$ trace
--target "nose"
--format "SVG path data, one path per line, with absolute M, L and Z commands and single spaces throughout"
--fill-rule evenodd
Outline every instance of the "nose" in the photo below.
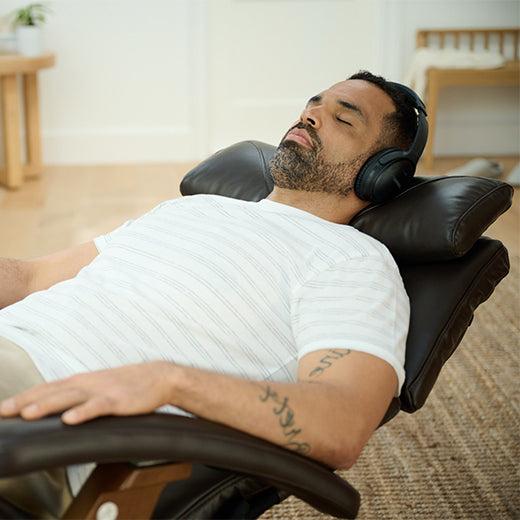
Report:
M 322 119 L 320 114 L 320 110 L 318 106 L 312 106 L 310 107 L 306 107 L 302 112 L 300 117 L 300 121 L 307 124 L 311 126 L 315 129 L 319 129 L 321 127 Z

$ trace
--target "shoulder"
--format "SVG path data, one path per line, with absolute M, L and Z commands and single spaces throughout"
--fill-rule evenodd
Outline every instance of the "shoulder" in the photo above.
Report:
M 395 259 L 385 245 L 376 239 L 348 225 L 335 224 L 336 226 L 323 231 L 317 248 L 312 256 L 312 271 L 316 272 L 340 270 L 360 270 L 364 272 L 378 271 L 387 272 L 394 276 L 400 277 Z
M 169 200 L 162 203 L 152 210 L 152 213 L 164 211 L 178 211 L 190 210 L 206 212 L 217 211 L 239 211 L 244 208 L 250 207 L 253 203 L 251 202 L 218 195 L 208 194 L 195 194 L 181 197 Z

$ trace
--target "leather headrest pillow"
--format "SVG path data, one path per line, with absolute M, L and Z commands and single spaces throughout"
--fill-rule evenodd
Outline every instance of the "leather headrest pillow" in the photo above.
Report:
M 492 222 L 511 206 L 513 191 L 511 186 L 498 180 L 475 177 L 432 177 L 415 177 L 411 186 L 394 199 L 383 204 L 370 206 L 354 217 L 351 225 L 383 242 L 399 262 L 420 263 L 448 260 L 464 255 Z M 200 193 L 215 194 L 239 199 L 257 201 L 267 196 L 274 185 L 269 170 L 269 161 L 277 148 L 271 145 L 255 141 L 244 141 L 219 151 L 192 169 L 182 180 L 181 192 L 184 196 Z

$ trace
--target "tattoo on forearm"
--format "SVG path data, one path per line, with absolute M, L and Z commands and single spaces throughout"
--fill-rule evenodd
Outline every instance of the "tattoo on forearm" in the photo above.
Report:
M 289 398 L 279 396 L 277 392 L 273 390 L 269 384 L 264 385 L 255 383 L 256 386 L 260 388 L 262 392 L 259 396 L 260 401 L 266 403 L 272 403 L 276 406 L 272 407 L 272 411 L 278 418 L 278 422 L 287 441 L 282 446 L 302 454 L 306 454 L 310 452 L 311 447 L 308 443 L 303 442 L 298 438 L 303 429 L 295 427 L 294 411 L 289 404 Z
M 350 349 L 342 351 L 332 349 L 328 349 L 328 354 L 323 357 L 320 361 L 318 366 L 311 371 L 308 376 L 311 377 L 315 377 L 319 376 L 326 370 L 332 366 L 335 361 L 344 357 L 351 353 Z

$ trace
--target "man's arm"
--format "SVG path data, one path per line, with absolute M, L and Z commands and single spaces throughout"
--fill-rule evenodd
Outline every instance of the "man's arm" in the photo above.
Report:
M 75 247 L 42 257 L 30 260 L 0 259 L 0 309 L 21 300 L 31 293 L 48 288 L 61 281 L 72 278 L 78 273 L 80 269 L 91 262 L 98 253 L 95 243 L 91 241 Z
M 38 386 L 1 404 L 0 413 L 5 416 L 21 414 L 25 419 L 34 419 L 53 413 L 64 411 L 63 420 L 71 425 L 102 415 L 128 415 L 148 413 L 165 404 L 173 404 L 199 416 L 231 426 L 309 456 L 335 468 L 347 468 L 353 464 L 364 445 L 380 422 L 396 390 L 397 378 L 394 370 L 385 361 L 368 354 L 345 350 L 316 351 L 305 356 L 300 363 L 297 383 L 256 382 L 165 362 L 152 362 L 74 376 L 64 380 Z
M 371 355 L 360 352 L 336 349 L 308 354 L 300 362 L 297 383 L 254 382 L 235 379 L 230 379 L 224 393 L 217 391 L 220 376 L 185 369 L 188 379 L 183 386 L 181 407 L 206 418 L 217 421 L 258 436 L 320 461 L 334 468 L 348 468 L 352 466 L 366 443 L 381 421 L 396 391 L 397 377 L 394 370 L 384 361 Z

